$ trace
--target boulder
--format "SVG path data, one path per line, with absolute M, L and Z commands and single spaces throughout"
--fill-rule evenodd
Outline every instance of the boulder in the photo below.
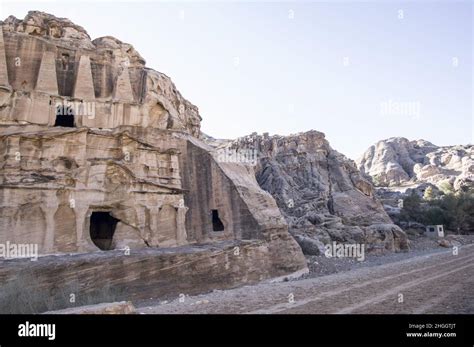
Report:
M 294 237 L 297 242 L 305 255 L 316 255 L 316 256 L 324 254 L 325 249 L 323 243 L 317 239 L 312 238 L 299 235 L 294 236 Z
M 406 235 L 400 227 L 394 224 L 375 224 L 370 226 L 365 229 L 365 234 L 368 252 L 373 251 L 376 253 L 383 253 L 386 251 L 405 251 L 409 250 L 409 241 Z

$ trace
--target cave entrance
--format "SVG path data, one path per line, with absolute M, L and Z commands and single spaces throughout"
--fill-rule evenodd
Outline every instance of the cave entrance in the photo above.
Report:
M 218 210 L 211 210 L 212 214 L 212 219 L 213 231 L 224 231 L 224 226 L 219 216 Z
M 74 114 L 73 110 L 71 106 L 59 105 L 56 108 L 56 118 L 54 126 L 69 127 L 75 127 L 74 120 Z
M 93 212 L 90 218 L 90 237 L 93 242 L 99 249 L 104 250 L 113 250 L 113 236 L 115 231 L 116 225 L 119 221 L 119 220 L 110 215 L 110 212 Z

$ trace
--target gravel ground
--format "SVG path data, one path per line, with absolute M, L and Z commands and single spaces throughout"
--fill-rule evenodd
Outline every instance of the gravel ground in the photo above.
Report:
M 407 252 L 391 253 L 383 255 L 374 255 L 366 254 L 364 262 L 358 261 L 352 258 L 328 258 L 324 256 L 307 256 L 307 262 L 310 273 L 302 278 L 312 278 L 366 267 L 377 266 L 410 258 L 443 251 L 447 249 L 439 245 L 436 239 L 418 235 L 409 235 L 411 249 Z M 469 244 L 474 243 L 474 235 L 462 235 L 462 244 Z
M 265 282 L 255 285 L 222 291 L 218 290 L 197 296 L 184 296 L 170 302 L 151 301 L 138 304 L 138 312 L 142 314 L 153 313 L 177 314 L 226 313 L 372 313 L 474 313 L 474 236 L 463 237 L 458 256 L 453 255 L 452 249 L 440 247 L 435 240 L 430 240 L 423 237 L 414 237 L 412 241 L 412 251 L 381 256 L 367 256 L 364 262 L 351 261 L 347 259 L 316 257 L 308 258 L 312 271 L 306 278 L 278 283 Z M 399 294 L 403 294 L 403 301 L 399 302 Z

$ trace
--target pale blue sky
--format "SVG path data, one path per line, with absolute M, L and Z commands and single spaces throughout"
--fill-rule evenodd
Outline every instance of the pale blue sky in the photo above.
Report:
M 199 107 L 203 119 L 202 130 L 212 136 L 220 138 L 233 138 L 255 132 L 283 135 L 313 129 L 324 132 L 333 148 L 354 159 L 376 141 L 393 136 L 402 136 L 412 139 L 422 138 L 439 145 L 472 143 L 474 135 L 473 114 L 473 5 L 471 1 L 406 2 L 386 1 L 355 2 L 267 1 L 226 2 L 222 1 L 173 2 L 91 1 L 12 1 L 2 0 L 1 19 L 11 14 L 23 19 L 28 10 L 39 10 L 70 19 L 85 28 L 93 39 L 101 36 L 110 35 L 132 44 L 147 61 L 147 65 L 170 76 L 184 96 Z M 415 105 L 420 112 L 404 112 L 391 108 L 388 114 L 381 114 L 381 102 Z

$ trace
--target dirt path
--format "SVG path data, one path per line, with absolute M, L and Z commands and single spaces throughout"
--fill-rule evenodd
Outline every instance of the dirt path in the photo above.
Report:
M 140 313 L 251 313 L 259 314 L 304 313 L 474 313 L 474 245 L 466 245 L 459 249 L 459 255 L 453 255 L 451 250 L 415 257 L 384 265 L 362 268 L 332 275 L 295 281 L 274 283 L 265 283 L 190 297 L 184 296 L 171 302 L 158 305 L 138 308 Z

